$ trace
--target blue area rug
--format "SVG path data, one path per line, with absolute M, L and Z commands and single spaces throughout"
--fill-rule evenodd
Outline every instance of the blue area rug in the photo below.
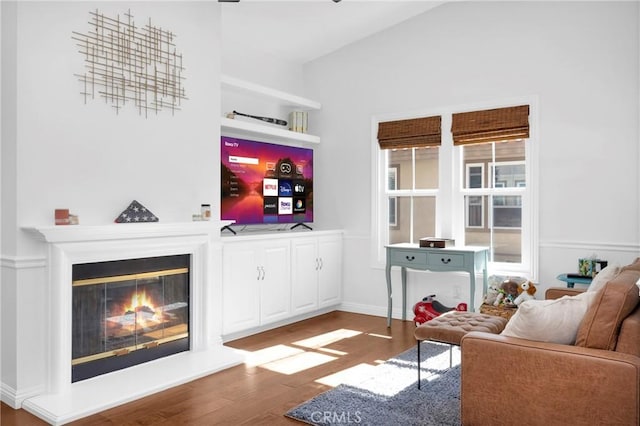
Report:
M 328 425 L 351 424 L 383 426 L 400 425 L 404 426 L 419 425 L 460 425 L 460 356 L 459 347 L 452 347 L 452 361 L 450 365 L 450 346 L 431 342 L 423 342 L 421 348 L 421 389 L 417 389 L 417 352 L 415 347 L 374 368 L 369 378 L 361 379 L 356 383 L 343 383 L 330 390 L 323 393 L 287 412 L 286 416 L 311 425 Z

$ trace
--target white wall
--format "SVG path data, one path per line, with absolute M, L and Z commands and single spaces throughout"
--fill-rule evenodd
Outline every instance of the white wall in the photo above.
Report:
M 54 225 L 54 208 L 69 208 L 84 225 L 111 223 L 134 198 L 145 205 L 164 222 L 190 221 L 192 213 L 199 212 L 201 203 L 211 203 L 213 212 L 218 212 L 219 189 L 220 43 L 220 12 L 218 4 L 210 2 L 17 2 L 2 2 L 2 279 L 2 395 L 19 398 L 37 391 L 43 382 L 43 335 L 46 324 L 44 301 L 46 297 L 44 255 L 20 227 Z M 164 112 L 144 118 L 132 106 L 123 108 L 118 115 L 101 99 L 84 103 L 81 84 L 75 74 L 84 73 L 84 62 L 71 32 L 89 33 L 89 12 L 97 9 L 108 16 L 124 15 L 129 9 L 139 27 L 148 22 L 174 32 L 177 48 L 183 55 L 186 97 L 177 113 Z
M 385 312 L 386 294 L 383 270 L 372 268 L 369 256 L 372 202 L 371 153 L 378 148 L 372 141 L 371 117 L 375 115 L 437 109 L 448 106 L 490 103 L 506 99 L 533 96 L 538 98 L 538 121 L 532 123 L 539 146 L 539 193 L 540 287 L 562 284 L 554 276 L 577 269 L 577 257 L 596 253 L 607 259 L 625 262 L 640 254 L 639 145 L 638 123 L 639 85 L 638 2 L 452 2 L 305 65 L 305 81 L 309 96 L 322 102 L 322 160 L 315 167 L 325 178 L 316 194 L 317 215 L 334 227 L 347 230 L 345 253 L 345 303 L 356 308 L 365 303 Z M 444 280 L 436 274 L 415 274 L 410 291 L 419 296 L 435 292 L 450 304 L 458 300 L 451 286 L 435 284 Z M 466 280 L 461 275 L 456 282 L 464 287 Z

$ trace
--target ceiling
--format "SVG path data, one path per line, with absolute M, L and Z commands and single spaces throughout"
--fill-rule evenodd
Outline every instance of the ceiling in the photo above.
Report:
M 359 40 L 440 5 L 445 1 L 415 0 L 411 1 L 343 0 L 337 4 L 331 0 L 295 0 L 281 1 L 259 0 L 242 0 L 237 3 L 222 3 L 222 39 L 226 48 L 241 49 L 246 48 L 255 49 L 297 63 L 304 63 L 325 55 L 355 41 Z

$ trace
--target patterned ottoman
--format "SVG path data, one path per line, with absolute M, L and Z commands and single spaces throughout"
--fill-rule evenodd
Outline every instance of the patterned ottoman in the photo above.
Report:
M 474 331 L 481 331 L 495 334 L 499 334 L 504 328 L 508 320 L 502 317 L 480 313 L 461 311 L 450 311 L 439 316 L 416 327 L 414 334 L 417 341 L 418 371 L 418 387 L 420 390 L 420 343 L 425 340 L 437 341 L 459 346 L 463 336 L 469 332 Z

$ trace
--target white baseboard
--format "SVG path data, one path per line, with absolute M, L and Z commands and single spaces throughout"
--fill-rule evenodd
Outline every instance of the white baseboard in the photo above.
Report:
M 18 391 L 17 391 L 12 387 L 1 382 L 0 387 L 0 400 L 7 405 L 14 409 L 20 409 L 22 406 L 22 402 L 27 399 L 43 393 L 45 389 L 44 385 L 36 386 Z
M 347 302 L 343 302 L 340 306 L 340 311 L 376 316 L 383 317 L 387 318 L 387 308 L 385 307 L 376 306 Z M 392 310 L 392 318 L 400 319 L 402 316 L 400 310 Z
M 222 335 L 222 341 L 226 343 L 235 340 L 273 329 L 317 316 L 334 311 L 339 310 L 341 305 L 336 305 L 317 310 L 307 313 L 298 315 L 282 320 L 267 324 L 262 326 L 254 327 L 236 332 L 228 333 Z

